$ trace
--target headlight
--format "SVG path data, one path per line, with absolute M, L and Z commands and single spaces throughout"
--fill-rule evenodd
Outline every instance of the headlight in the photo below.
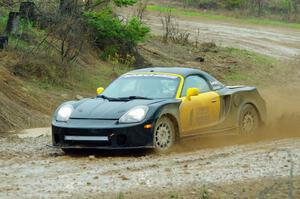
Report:
M 138 106 L 133 108 L 123 115 L 119 120 L 120 123 L 134 123 L 142 121 L 144 119 L 145 119 L 147 113 L 149 109 L 147 106 Z
M 56 120 L 61 122 L 65 122 L 68 121 L 71 115 L 74 110 L 73 106 L 71 105 L 66 105 L 62 106 L 59 110 L 57 114 Z

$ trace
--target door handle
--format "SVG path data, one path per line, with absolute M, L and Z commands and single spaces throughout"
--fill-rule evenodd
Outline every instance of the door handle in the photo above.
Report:
M 215 103 L 218 101 L 215 99 L 210 102 Z

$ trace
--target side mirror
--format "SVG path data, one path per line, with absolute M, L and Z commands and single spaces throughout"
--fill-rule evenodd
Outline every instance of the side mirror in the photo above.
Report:
M 191 99 L 192 96 L 196 96 L 200 94 L 200 92 L 198 88 L 190 88 L 187 90 L 186 97 L 188 100 L 192 100 Z
M 97 92 L 96 90 L 97 95 L 100 95 L 104 90 L 104 88 L 102 87 L 97 88 Z

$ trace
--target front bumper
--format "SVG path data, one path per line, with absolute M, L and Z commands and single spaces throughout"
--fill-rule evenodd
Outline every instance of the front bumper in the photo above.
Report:
M 147 121 L 142 123 L 132 124 L 118 124 L 118 120 L 97 120 L 75 119 L 71 119 L 67 122 L 62 122 L 52 121 L 52 139 L 54 147 L 65 148 L 72 148 L 76 149 L 80 148 L 87 149 L 122 149 L 145 148 L 153 148 L 153 129 L 145 129 L 144 126 L 146 124 L 152 124 L 154 121 Z

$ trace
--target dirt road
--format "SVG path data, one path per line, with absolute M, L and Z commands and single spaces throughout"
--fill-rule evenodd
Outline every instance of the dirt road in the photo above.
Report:
M 159 155 L 146 151 L 121 153 L 116 151 L 113 155 L 103 152 L 89 152 L 93 154 L 97 153 L 96 157 L 83 154 L 73 157 L 64 155 L 61 151 L 45 147 L 50 143 L 51 136 L 42 136 L 34 138 L 20 138 L 14 135 L 0 137 L 0 198 L 54 198 L 58 197 L 69 198 L 95 197 L 116 198 L 117 193 L 122 192 L 128 198 L 138 198 L 142 196 L 163 197 L 169 198 L 172 192 L 180 194 L 185 198 L 199 198 L 200 191 L 204 186 L 209 187 L 208 191 L 211 196 L 223 196 L 227 198 L 232 198 L 240 192 L 247 196 L 259 196 L 266 193 L 275 198 L 287 198 L 289 191 L 296 198 L 300 198 L 300 182 L 298 178 L 300 174 L 300 138 L 273 141 L 262 141 L 255 144 L 235 145 L 220 148 L 202 149 L 208 147 L 215 147 L 213 143 L 217 142 L 222 138 L 206 138 L 196 144 L 186 140 L 182 146 L 192 146 L 179 153 L 173 153 L 166 155 Z M 242 184 L 260 181 L 261 185 L 258 189 L 252 190 Z M 224 192 L 224 186 L 237 187 L 232 191 Z M 278 186 L 285 190 L 278 195 Z M 277 188 L 273 190 L 274 183 L 277 183 Z M 207 147 L 207 142 L 212 144 Z M 222 189 L 218 188 L 222 184 Z M 180 190 L 184 190 L 181 194 Z
M 180 30 L 191 34 L 191 39 L 201 42 L 206 42 L 211 41 L 223 46 L 232 47 L 248 50 L 281 59 L 293 59 L 295 56 L 300 55 L 300 30 L 279 28 L 272 28 L 264 26 L 254 25 L 246 25 L 233 23 L 229 23 L 217 21 L 212 21 L 198 17 L 179 17 L 175 20 Z M 145 21 L 151 28 L 153 34 L 162 35 L 162 26 L 160 14 L 153 12 L 147 15 Z

